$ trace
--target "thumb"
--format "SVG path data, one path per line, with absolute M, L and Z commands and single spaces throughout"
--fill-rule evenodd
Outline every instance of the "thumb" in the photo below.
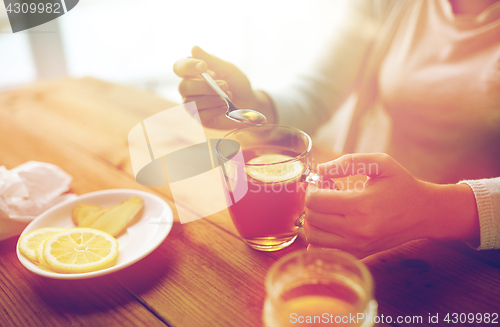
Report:
M 318 172 L 322 177 L 337 178 L 346 177 L 352 175 L 363 175 L 371 177 L 377 177 L 390 175 L 398 165 L 394 159 L 388 155 L 383 153 L 360 153 L 358 154 L 348 154 L 329 162 L 318 165 Z
M 231 64 L 213 55 L 208 53 L 199 47 L 198 46 L 194 46 L 191 51 L 192 53 L 192 57 L 197 59 L 201 59 L 207 63 L 208 68 L 214 71 L 223 78 L 223 75 L 230 73 Z

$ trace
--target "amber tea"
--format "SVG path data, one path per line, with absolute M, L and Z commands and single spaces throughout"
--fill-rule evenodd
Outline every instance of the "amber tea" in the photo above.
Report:
M 318 175 L 310 171 L 308 163 L 309 156 L 312 146 L 310 137 L 305 133 L 295 128 L 269 124 L 261 127 L 249 127 L 236 130 L 228 134 L 217 143 L 216 150 L 224 175 L 228 209 L 235 226 L 241 236 L 251 248 L 263 251 L 275 251 L 290 245 L 296 239 L 304 209 L 304 204 L 307 181 L 312 182 Z
M 247 175 L 246 180 L 248 191 L 243 198 L 229 207 L 229 212 L 235 226 L 242 237 L 250 244 L 265 250 L 266 248 L 275 249 L 276 245 L 285 244 L 294 240 L 298 231 L 297 221 L 304 211 L 304 201 L 306 184 L 300 180 L 306 167 L 301 161 L 293 159 L 300 154 L 278 147 L 267 146 L 243 150 L 243 156 L 246 162 L 245 170 Z

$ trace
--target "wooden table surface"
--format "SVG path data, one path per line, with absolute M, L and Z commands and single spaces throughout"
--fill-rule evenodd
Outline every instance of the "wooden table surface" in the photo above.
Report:
M 128 150 L 127 135 L 132 127 L 149 116 L 175 106 L 150 92 L 112 84 L 89 78 L 49 82 L 0 94 L 0 164 L 10 169 L 30 160 L 54 163 L 73 176 L 70 192 L 80 194 L 107 189 L 125 188 L 143 190 L 157 195 L 164 199 L 174 211 L 175 221 L 171 232 L 159 248 L 138 263 L 110 275 L 84 280 L 55 280 L 36 275 L 25 269 L 17 258 L 15 251 L 17 236 L 0 242 L 0 326 L 242 326 L 261 326 L 261 316 L 264 297 L 264 278 L 270 266 L 284 254 L 306 247 L 303 235 L 288 249 L 268 253 L 252 250 L 239 238 L 226 210 L 187 224 L 179 223 L 169 187 L 149 187 L 138 184 L 134 179 Z M 435 326 L 462 325 L 442 322 L 447 313 L 500 313 L 500 251 L 475 252 L 460 242 L 441 242 L 418 240 L 364 259 L 374 276 L 380 316 L 392 316 L 391 326 Z M 396 323 L 397 316 L 422 316 L 423 323 Z M 316 150 L 316 162 L 334 158 L 332 153 Z M 428 317 L 439 314 L 439 324 L 428 323 Z M 219 137 L 221 132 L 207 131 L 211 137 Z M 486 326 L 491 324 L 475 323 L 466 326 Z

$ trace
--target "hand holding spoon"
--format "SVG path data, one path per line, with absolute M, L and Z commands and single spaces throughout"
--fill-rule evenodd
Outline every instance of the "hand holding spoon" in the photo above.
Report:
M 259 112 L 254 110 L 248 109 L 238 109 L 233 105 L 231 101 L 227 95 L 217 84 L 208 73 L 202 73 L 201 75 L 212 88 L 227 104 L 228 108 L 226 112 L 226 117 L 236 122 L 248 125 L 255 126 L 262 126 L 267 124 L 267 120 L 265 116 Z

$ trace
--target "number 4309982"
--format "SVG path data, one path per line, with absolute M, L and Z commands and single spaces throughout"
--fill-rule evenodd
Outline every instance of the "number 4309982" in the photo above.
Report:
M 499 324 L 498 318 L 499 317 L 498 313 L 476 313 L 478 314 L 471 313 L 465 314 L 467 313 L 448 313 L 443 320 L 447 323 L 457 324 L 458 323 L 463 324 L 468 323 Z
M 17 3 L 9 3 L 6 9 L 8 13 L 52 13 L 60 14 L 61 5 L 58 3 L 21 3 L 23 4 Z

